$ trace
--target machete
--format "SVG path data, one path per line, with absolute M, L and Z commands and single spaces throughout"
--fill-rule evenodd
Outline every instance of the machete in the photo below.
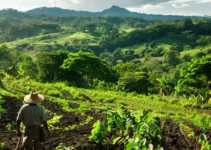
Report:
M 18 138 L 18 142 L 16 147 L 15 150 L 18 150 L 21 142 L 21 138 L 23 136 L 21 136 L 19 137 Z

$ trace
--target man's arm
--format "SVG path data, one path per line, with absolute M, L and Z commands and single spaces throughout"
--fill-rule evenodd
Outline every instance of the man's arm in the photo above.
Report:
M 20 137 L 22 134 L 21 130 L 20 132 L 20 127 L 21 121 L 19 120 L 16 121 L 17 129 L 17 135 Z
M 48 126 L 47 121 L 44 121 L 43 124 L 49 136 L 50 136 L 50 132 Z

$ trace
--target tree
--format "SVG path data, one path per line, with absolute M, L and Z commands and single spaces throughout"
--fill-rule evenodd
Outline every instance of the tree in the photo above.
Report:
M 138 93 L 141 93 L 148 94 L 149 82 L 150 84 L 149 79 L 149 77 L 147 73 L 143 72 L 133 72 L 135 73 L 130 72 L 126 72 L 124 75 L 119 78 L 118 84 L 119 88 L 123 89 L 124 90 L 130 91 L 130 92 L 134 91 Z
M 181 51 L 182 48 L 176 43 L 172 43 L 174 44 L 170 47 L 171 50 L 180 51 Z
M 165 74 L 163 74 L 162 77 L 157 79 L 158 83 L 159 93 L 162 95 L 169 95 L 172 91 L 173 89 L 170 84 L 169 80 Z
M 183 68 L 181 71 L 181 79 L 180 81 L 185 84 L 186 83 L 191 83 L 191 81 L 195 80 L 200 76 L 202 75 L 206 77 L 206 81 L 204 81 L 208 83 L 210 80 L 211 82 L 211 76 L 210 72 L 211 68 L 211 56 L 209 56 L 211 55 L 205 56 L 201 58 L 198 58 L 192 59 L 188 66 L 188 68 Z M 199 88 L 201 86 L 200 82 L 199 84 Z
M 191 30 L 192 29 L 194 25 L 191 19 L 187 18 L 183 20 L 182 25 L 183 29 L 186 30 Z
M 191 60 L 191 61 L 188 65 L 188 67 L 181 69 L 181 73 L 180 71 L 181 77 L 179 81 L 179 84 L 185 87 L 187 93 L 192 94 L 198 94 L 207 95 L 210 89 L 209 83 L 211 82 L 211 76 L 210 72 L 211 68 L 211 57 L 210 55 L 200 58 L 196 58 Z
M 66 51 L 67 49 L 67 48 L 70 44 L 70 42 L 65 42 L 64 45 Z
M 99 59 L 95 54 L 88 52 L 83 52 L 81 51 L 77 53 L 70 53 L 68 54 L 68 58 L 65 59 L 64 62 L 61 67 L 64 70 L 71 71 L 75 73 L 83 79 L 84 81 L 89 82 L 92 84 L 93 79 L 104 80 L 107 82 L 114 82 L 118 79 L 117 78 L 115 71 L 104 62 Z
M 99 58 L 104 61 L 109 65 L 111 65 L 109 66 L 115 65 L 114 58 L 113 59 L 113 54 L 109 52 L 104 52 L 100 54 Z
M 37 56 L 37 61 L 36 61 L 38 68 L 39 72 L 38 77 L 41 81 L 46 82 L 61 81 L 65 80 L 65 76 L 66 77 L 63 70 L 59 67 L 63 64 L 63 62 L 68 56 L 67 52 L 58 51 L 56 52 L 42 53 L 38 53 Z
M 118 64 L 112 68 L 117 71 L 117 73 L 121 76 L 123 75 L 127 72 L 132 72 L 132 73 L 136 72 L 140 72 L 141 71 L 141 67 L 140 64 L 136 64 L 129 62 L 130 63 Z
M 19 77 L 24 77 L 28 76 L 32 78 L 36 78 L 38 75 L 38 71 L 36 63 L 34 62 L 32 57 L 27 54 L 23 54 L 21 59 L 22 59 L 21 63 L 19 64 L 18 73 Z
M 176 66 L 179 62 L 180 61 L 179 56 L 180 55 L 177 51 L 171 50 L 170 50 L 166 52 L 165 56 L 165 60 L 167 63 L 168 64 L 171 66 Z
M 11 61 L 11 65 L 8 70 L 7 72 L 10 74 L 14 76 L 15 76 L 19 75 L 17 74 L 19 65 L 20 62 L 21 64 L 22 58 L 22 53 L 17 50 L 12 51 L 10 53 Z
M 94 23 L 90 23 L 86 25 L 85 28 L 86 29 L 91 33 L 93 33 L 96 29 L 96 24 Z
M 0 70 L 7 71 L 8 71 L 8 70 L 11 65 L 12 58 L 11 60 L 11 54 L 7 46 L 5 45 L 1 45 L 0 48 Z
M 115 62 L 118 60 L 122 60 L 123 54 L 122 49 L 121 48 L 117 48 L 113 53 L 113 57 Z

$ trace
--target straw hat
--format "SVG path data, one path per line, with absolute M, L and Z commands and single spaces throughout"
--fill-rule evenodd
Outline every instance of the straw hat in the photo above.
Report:
M 24 99 L 25 102 L 29 103 L 36 104 L 40 102 L 44 101 L 44 96 L 42 95 L 40 95 L 36 92 L 31 92 L 30 94 L 25 96 Z

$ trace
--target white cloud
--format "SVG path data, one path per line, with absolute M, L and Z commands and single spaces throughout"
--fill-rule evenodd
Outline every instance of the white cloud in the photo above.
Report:
M 157 5 L 148 4 L 144 5 L 140 7 L 128 7 L 127 9 L 131 11 L 135 11 L 136 12 L 140 10 L 149 10 L 160 9 L 165 8 L 161 5 Z
M 171 5 L 175 8 L 180 8 L 178 9 L 188 7 L 191 5 L 187 4 L 180 4 L 182 5 L 177 4 L 173 4 Z
M 147 9 L 152 9 L 163 8 L 163 6 L 159 5 L 155 5 L 147 4 L 145 5 L 144 5 L 140 8 Z
M 211 0 L 170 0 L 166 3 L 172 3 L 170 4 L 177 3 L 182 3 L 180 4 L 185 3 L 211 3 Z
M 187 3 L 195 1 L 196 0 L 171 0 L 166 3 L 172 4 L 176 4 L 181 3 L 179 4 Z
M 211 3 L 211 0 L 197 0 L 196 4 L 197 3 Z

